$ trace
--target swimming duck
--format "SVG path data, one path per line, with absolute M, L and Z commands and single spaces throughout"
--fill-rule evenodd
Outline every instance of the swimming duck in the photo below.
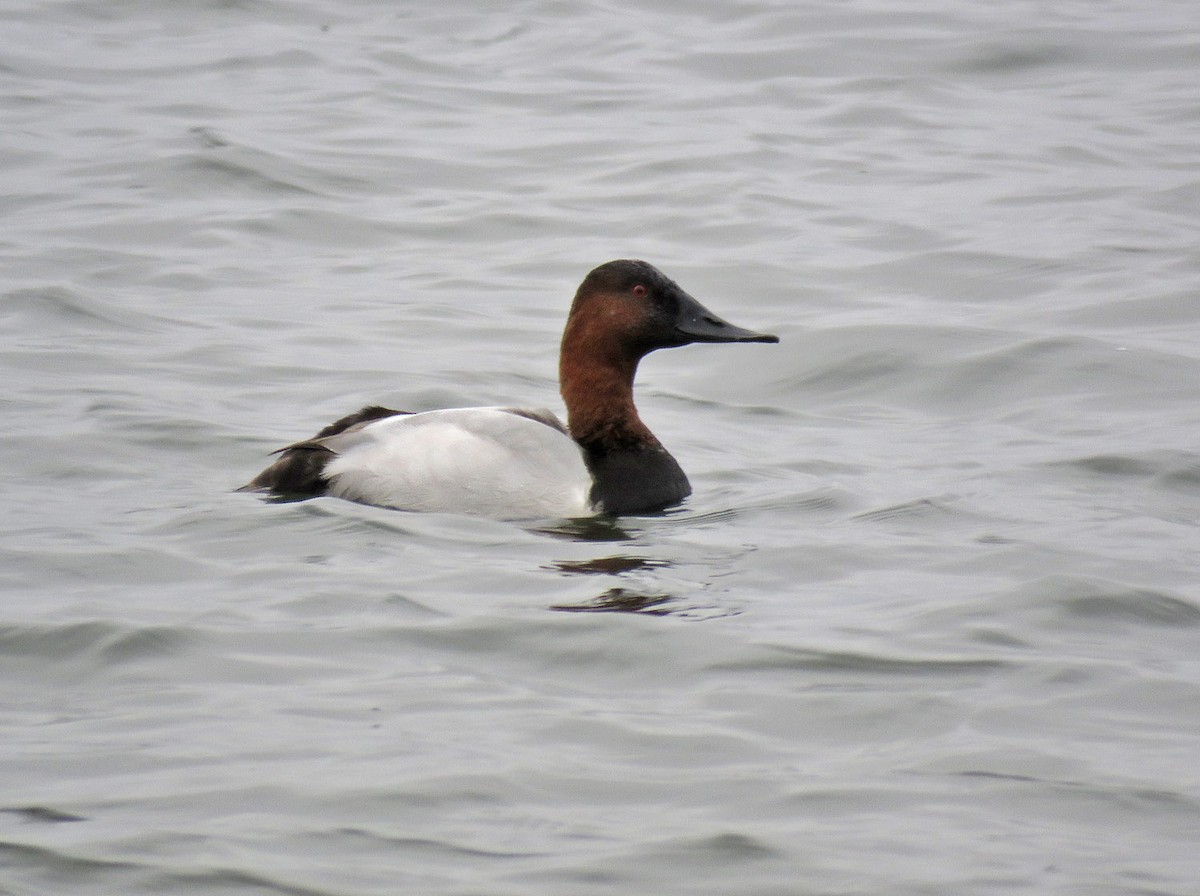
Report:
M 639 360 L 651 351 L 695 343 L 779 342 L 777 336 L 744 330 L 717 317 L 656 268 L 641 260 L 614 260 L 593 269 L 579 286 L 568 315 L 560 349 L 560 387 L 568 415 L 566 426 L 549 410 L 500 407 L 459 408 L 410 413 L 371 405 L 334 422 L 312 438 L 279 450 L 280 458 L 240 490 L 265 492 L 297 499 L 327 495 L 400 510 L 468 513 L 501 519 L 568 518 L 597 514 L 621 515 L 654 512 L 678 504 L 692 492 L 682 468 L 640 419 L 633 401 L 633 384 Z

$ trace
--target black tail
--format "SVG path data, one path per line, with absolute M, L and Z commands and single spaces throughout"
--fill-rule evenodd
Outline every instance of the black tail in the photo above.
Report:
M 322 473 L 335 453 L 318 441 L 379 419 L 410 413 L 377 406 L 368 406 L 325 427 L 311 439 L 296 443 L 278 451 L 279 458 L 238 491 L 266 492 L 286 498 L 301 499 L 323 495 L 327 490 L 329 482 Z

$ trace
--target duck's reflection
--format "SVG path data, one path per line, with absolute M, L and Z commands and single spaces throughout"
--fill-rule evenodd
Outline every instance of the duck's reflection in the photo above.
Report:
M 530 527 L 528 531 L 564 540 L 586 542 L 605 542 L 628 541 L 638 535 L 638 530 L 624 527 L 618 523 L 617 518 L 600 515 L 596 516 L 562 520 L 546 526 Z
M 675 600 L 674 595 L 658 593 L 647 593 L 620 587 L 614 587 L 589 600 L 579 604 L 566 604 L 552 605 L 549 609 L 567 612 L 622 612 L 664 616 L 675 611 L 667 605 Z
M 548 567 L 569 574 L 592 575 L 617 575 L 642 570 L 667 567 L 672 565 L 666 561 L 633 556 L 618 555 L 587 560 L 573 561 L 556 561 Z
M 666 615 L 675 611 L 675 595 L 656 590 L 644 590 L 633 587 L 619 586 L 610 588 L 590 599 L 578 604 L 558 604 L 550 606 L 553 610 L 569 612 L 621 612 Z M 669 561 L 627 555 L 615 555 L 583 560 L 568 560 L 556 561 L 545 567 L 568 575 L 584 575 L 621 576 L 670 567 Z

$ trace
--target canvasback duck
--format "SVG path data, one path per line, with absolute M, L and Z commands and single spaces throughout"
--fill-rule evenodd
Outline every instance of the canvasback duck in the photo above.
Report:
M 327 495 L 400 510 L 468 513 L 502 519 L 569 518 L 596 514 L 623 515 L 658 511 L 679 503 L 691 493 L 689 481 L 677 462 L 639 418 L 633 399 L 633 384 L 639 360 L 651 351 L 695 343 L 779 342 L 777 336 L 741 329 L 717 317 L 652 265 L 640 260 L 615 260 L 594 268 L 577 288 L 560 345 L 560 387 L 568 415 L 566 426 L 549 410 L 496 407 L 459 408 L 412 413 L 371 406 L 340 419 L 311 438 L 279 450 L 280 457 L 242 489 L 298 499 Z

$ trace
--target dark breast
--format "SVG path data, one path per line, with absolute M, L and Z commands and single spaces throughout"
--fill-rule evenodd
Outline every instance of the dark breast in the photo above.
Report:
M 608 448 L 600 445 L 584 446 L 585 461 L 595 481 L 590 496 L 592 504 L 605 513 L 615 515 L 653 512 L 678 504 L 691 493 L 690 483 L 675 459 L 662 446 L 646 446 L 634 448 Z

